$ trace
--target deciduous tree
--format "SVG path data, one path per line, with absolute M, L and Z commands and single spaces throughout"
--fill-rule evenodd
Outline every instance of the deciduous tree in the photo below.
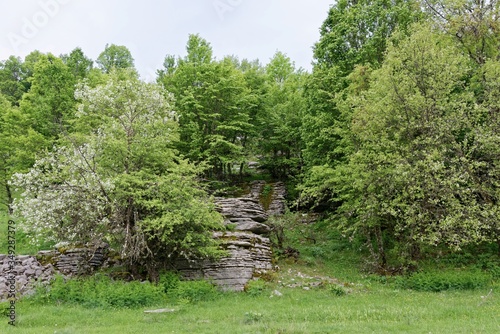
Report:
M 118 69 L 134 69 L 134 60 L 130 52 L 126 46 L 121 46 L 113 44 L 109 45 L 107 44 L 104 51 L 97 58 L 96 62 L 101 70 L 106 73 L 110 73 L 113 68 Z
M 178 135 L 178 130 L 173 109 L 163 90 L 156 85 L 144 83 L 132 76 L 125 80 L 122 74 L 115 73 L 106 84 L 92 88 L 84 85 L 79 88 L 76 95 L 80 102 L 76 128 L 82 131 L 78 136 L 65 137 L 66 144 L 38 161 L 29 173 L 16 175 L 16 185 L 23 188 L 24 192 L 16 205 L 17 211 L 25 217 L 26 227 L 38 236 L 52 237 L 56 240 L 83 241 L 107 240 L 121 249 L 122 255 L 133 269 L 141 265 L 146 267 L 154 279 L 158 268 L 173 264 L 177 256 L 192 257 L 207 257 L 219 254 L 216 243 L 211 236 L 211 231 L 221 228 L 222 218 L 214 209 L 211 201 L 197 181 L 198 168 L 179 157 L 173 145 Z

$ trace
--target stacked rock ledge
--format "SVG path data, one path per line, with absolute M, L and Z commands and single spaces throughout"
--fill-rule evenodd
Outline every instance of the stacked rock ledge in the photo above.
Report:
M 215 232 L 214 237 L 220 241 L 223 248 L 228 252 L 229 255 L 217 261 L 192 262 L 185 259 L 179 260 L 177 267 L 185 279 L 205 279 L 213 282 L 224 290 L 235 291 L 242 291 L 249 280 L 266 272 L 273 271 L 271 246 L 268 238 L 253 233 L 243 232 Z
M 262 181 L 255 181 L 251 185 L 250 193 L 245 197 L 233 198 L 216 198 L 216 208 L 225 217 L 225 224 L 231 231 L 214 233 L 214 237 L 220 241 L 222 248 L 228 252 L 228 256 L 216 261 L 190 261 L 186 259 L 178 260 L 177 269 L 185 279 L 206 279 L 213 282 L 224 290 L 237 291 L 243 291 L 247 283 L 253 278 L 262 276 L 273 270 L 271 242 L 265 235 L 271 231 L 270 227 L 265 224 L 270 214 L 275 215 L 284 213 L 284 184 L 278 183 L 273 186 L 273 197 L 268 213 L 258 199 L 266 182 Z
M 17 298 L 21 296 L 28 295 L 33 291 L 38 284 L 48 284 L 56 274 L 61 274 L 64 276 L 70 276 L 86 274 L 90 274 L 98 268 L 105 266 L 109 262 L 107 245 L 103 244 L 98 247 L 87 248 L 83 247 L 40 251 L 35 256 L 23 255 L 16 256 L 14 260 L 15 264 L 12 271 L 9 265 L 9 256 L 5 255 L 0 255 L 0 302 L 7 299 L 9 289 L 11 284 L 6 280 L 10 275 L 14 276 L 15 291 Z
M 263 275 L 273 270 L 271 242 L 265 235 L 270 232 L 270 227 L 266 223 L 269 216 L 284 213 L 284 205 L 285 188 L 283 183 L 277 183 L 273 185 L 273 195 L 268 211 L 264 210 L 259 197 L 266 183 L 262 180 L 251 183 L 250 193 L 246 197 L 232 198 L 216 198 L 216 205 L 218 210 L 224 217 L 228 232 L 214 232 L 214 238 L 220 240 L 222 247 L 229 255 L 217 261 L 189 261 L 185 259 L 178 260 L 177 270 L 187 279 L 207 279 L 212 281 L 224 290 L 242 291 L 249 280 Z M 15 277 L 16 293 L 17 297 L 28 294 L 34 289 L 37 284 L 48 284 L 56 273 L 68 276 L 90 274 L 97 269 L 116 265 L 120 265 L 120 261 L 110 257 L 108 245 L 104 244 L 92 247 L 60 248 L 53 250 L 41 251 L 35 256 L 20 255 L 15 257 L 15 266 L 12 271 L 8 264 L 9 260 L 8 255 L 0 255 L 0 301 L 6 300 L 9 292 L 10 284 L 7 280 L 8 275 L 12 273 Z

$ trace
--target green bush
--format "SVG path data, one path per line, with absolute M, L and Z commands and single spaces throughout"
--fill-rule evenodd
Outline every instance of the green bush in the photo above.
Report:
M 167 297 L 172 300 L 182 301 L 189 302 L 197 302 L 202 301 L 213 300 L 221 294 L 214 285 L 206 281 L 201 280 L 199 281 L 179 281 L 177 285 L 167 291 Z
M 328 283 L 330 284 L 326 284 L 325 287 L 329 292 L 335 296 L 344 296 L 348 294 L 348 290 L 344 287 L 341 285 L 333 283 Z
M 421 272 L 405 277 L 398 277 L 396 280 L 396 285 L 400 288 L 410 289 L 418 291 L 425 291 L 438 292 L 448 290 L 472 290 L 487 287 L 491 282 L 492 278 L 491 274 L 479 271 L 460 271 L 427 272 Z
M 260 280 L 250 280 L 245 286 L 244 290 L 248 295 L 253 296 L 258 296 L 269 290 L 265 281 L 258 279 Z
M 161 288 L 154 285 L 148 282 L 141 282 L 135 281 L 131 282 L 115 281 L 104 275 L 97 275 L 86 278 L 77 278 L 65 280 L 62 276 L 56 277 L 49 286 L 43 287 L 39 287 L 34 295 L 30 299 L 33 303 L 47 304 L 45 303 L 56 304 L 77 304 L 86 307 L 102 307 L 133 308 L 158 304 L 164 300 L 165 296 Z
M 253 312 L 246 312 L 244 318 L 244 323 L 247 324 L 252 324 L 257 323 L 262 321 L 264 317 L 262 313 L 251 311 Z
M 500 260 L 498 256 L 494 254 L 490 253 L 484 253 L 486 254 L 481 254 L 477 256 L 476 261 L 476 266 L 477 268 L 485 271 L 491 274 L 493 279 L 497 281 L 500 280 Z
M 180 280 L 179 276 L 175 273 L 171 272 L 160 273 L 159 284 L 163 289 L 164 292 L 167 293 L 172 290 L 174 290 L 179 286 Z

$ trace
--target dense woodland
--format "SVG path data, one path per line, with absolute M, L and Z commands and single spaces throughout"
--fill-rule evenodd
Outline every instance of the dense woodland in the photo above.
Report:
M 323 215 L 325 229 L 336 229 L 347 239 L 364 245 L 376 271 L 393 267 L 411 270 L 437 250 L 451 252 L 467 248 L 478 251 L 500 248 L 500 3 L 493 0 L 338 0 L 320 26 L 321 38 L 314 46 L 313 72 L 298 69 L 287 55 L 278 51 L 266 65 L 232 56 L 215 60 L 210 43 L 197 34 L 188 37 L 185 56 L 167 55 L 154 84 L 141 81 L 127 46 L 108 45 L 96 60 L 89 59 L 80 48 L 59 56 L 34 51 L 23 59 L 13 56 L 0 62 L 0 177 L 2 209 L 22 218 L 22 226 L 36 239 L 71 242 L 104 240 L 121 247 L 122 256 L 132 265 L 153 267 L 170 262 L 177 256 L 217 256 L 221 254 L 209 231 L 225 228 L 210 198 L 249 176 L 248 162 L 257 161 L 270 178 L 287 182 L 290 210 L 315 211 Z

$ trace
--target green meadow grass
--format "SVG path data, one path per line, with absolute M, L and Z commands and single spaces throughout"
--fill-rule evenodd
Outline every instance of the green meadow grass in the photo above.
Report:
M 17 327 L 8 326 L 6 317 L 0 327 L 0 333 L 42 334 L 47 333 L 86 333 L 220 333 L 491 333 L 500 333 L 500 297 L 495 291 L 488 296 L 488 290 L 434 293 L 399 290 L 378 286 L 357 288 L 352 294 L 338 297 L 323 289 L 309 290 L 281 288 L 282 297 L 271 296 L 271 291 L 267 291 L 258 296 L 253 296 L 243 293 L 228 293 L 213 301 L 195 303 L 161 304 L 157 308 L 174 308 L 174 313 L 145 314 L 143 309 L 106 309 L 59 305 L 34 305 L 26 301 L 17 302 Z

